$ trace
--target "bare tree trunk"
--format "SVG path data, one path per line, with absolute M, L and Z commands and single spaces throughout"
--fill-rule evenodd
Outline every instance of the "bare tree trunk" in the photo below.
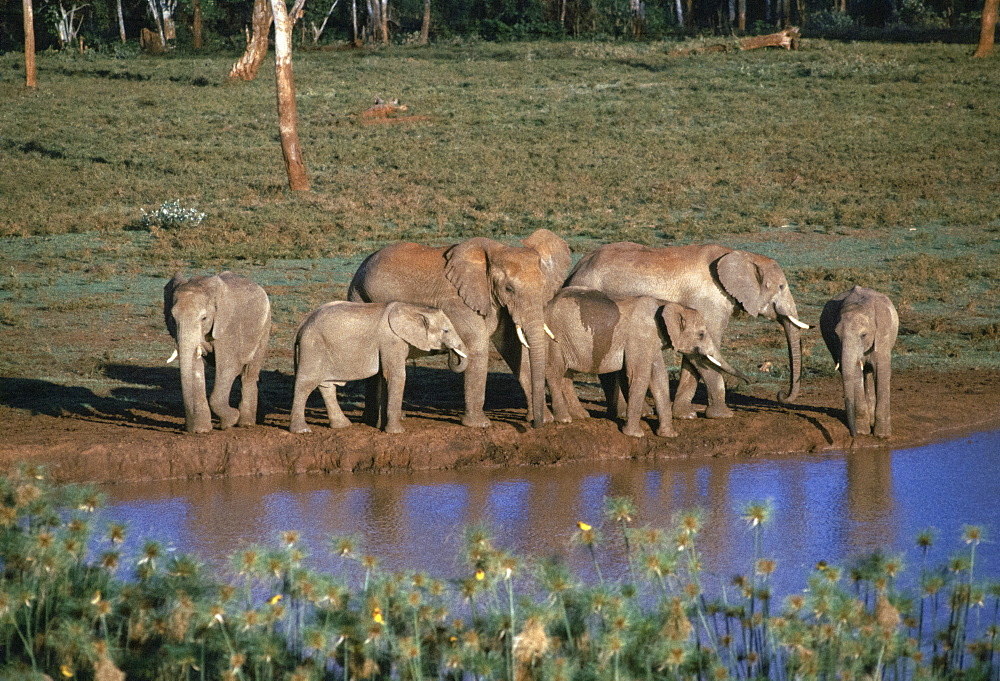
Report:
M 192 17 L 193 49 L 200 49 L 203 47 L 202 26 L 202 15 L 201 0 L 191 0 L 192 12 Z
M 289 182 L 289 186 L 292 191 L 309 191 L 310 187 L 302 156 L 297 127 L 297 114 L 292 67 L 292 22 L 288 15 L 284 0 L 271 0 L 271 9 L 275 24 L 275 71 L 279 128 L 282 151 Z
M 389 37 L 388 20 L 388 0 L 374 0 L 380 7 L 381 35 L 383 44 L 388 45 L 390 41 Z
M 35 55 L 35 40 L 33 24 L 33 9 L 32 0 L 22 0 L 23 8 L 24 44 L 26 88 L 37 88 L 37 69 Z
M 423 18 L 421 26 L 419 45 L 427 45 L 429 41 L 429 32 L 431 17 L 431 4 L 430 0 L 424 0 L 424 9 Z
M 272 10 L 268 0 L 254 0 L 252 23 L 252 35 L 242 56 L 232 67 L 228 79 L 251 81 L 255 79 L 260 66 L 266 57 L 270 27 L 272 20 Z
M 994 45 L 996 24 L 998 17 L 998 0 L 985 0 L 981 18 L 981 33 L 977 49 L 973 56 L 976 58 L 983 58 L 992 54 Z
M 127 40 L 126 35 L 123 15 L 122 0 L 116 0 L 116 6 L 118 23 L 120 38 L 122 43 L 126 43 Z
M 687 0 L 686 13 L 686 26 L 690 28 L 694 28 L 694 17 L 693 10 L 694 0 Z
M 738 0 L 738 29 L 742 32 L 746 30 L 746 0 Z
M 358 42 L 358 34 L 357 11 L 357 0 L 352 0 L 351 7 L 352 29 L 352 44 L 356 46 Z

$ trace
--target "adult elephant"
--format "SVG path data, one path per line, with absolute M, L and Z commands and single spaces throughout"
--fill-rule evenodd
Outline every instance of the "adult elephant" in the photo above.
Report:
M 348 299 L 357 302 L 407 302 L 440 308 L 452 321 L 467 350 L 468 365 L 464 374 L 465 412 L 461 422 L 466 426 L 485 427 L 490 423 L 483 410 L 487 372 L 489 345 L 491 340 L 520 382 L 528 402 L 528 412 L 536 429 L 543 424 L 545 413 L 545 376 L 547 340 L 543 308 L 561 286 L 571 263 L 570 252 L 565 241 L 547 229 L 540 229 L 522 241 L 522 246 L 505 245 L 489 238 L 479 237 L 446 247 L 432 247 L 411 243 L 394 244 L 371 254 L 359 267 L 349 287 Z
M 702 314 L 716 346 L 721 347 L 724 333 L 737 304 L 751 316 L 762 315 L 780 322 L 787 338 L 790 372 L 789 389 L 778 393 L 778 400 L 784 403 L 796 400 L 800 390 L 801 362 L 800 330 L 810 327 L 797 319 L 796 307 L 785 276 L 777 262 L 764 256 L 713 244 L 653 248 L 630 242 L 620 242 L 602 246 L 582 258 L 572 270 L 566 284 L 594 288 L 612 295 L 625 296 L 647 295 L 693 308 Z M 697 369 L 705 383 L 708 393 L 707 418 L 723 418 L 733 415 L 725 403 L 725 384 L 722 374 L 708 366 Z M 685 357 L 672 410 L 676 418 L 695 418 L 691 403 L 697 386 L 696 368 Z
M 164 317 L 169 332 L 176 342 L 177 348 L 168 363 L 178 356 L 180 363 L 182 392 L 185 411 L 186 431 L 194 433 L 212 431 L 211 413 L 218 415 L 222 430 L 234 425 L 247 426 L 256 423 L 259 375 L 265 356 L 271 327 L 271 314 L 268 296 L 260 286 L 248 279 L 229 272 L 211 276 L 196 276 L 186 280 L 178 273 L 164 286 Z M 207 398 L 204 364 L 206 358 L 215 365 L 215 380 L 211 396 Z M 238 410 L 230 406 L 230 392 L 238 374 L 241 381 L 241 402 Z

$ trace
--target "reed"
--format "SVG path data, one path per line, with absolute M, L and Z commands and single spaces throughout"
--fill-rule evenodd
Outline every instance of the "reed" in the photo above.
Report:
M 101 497 L 88 489 L 52 485 L 39 468 L 23 467 L 0 480 L 0 678 L 37 679 L 53 678 L 163 680 L 243 679 L 452 681 L 631 680 L 815 679 L 916 681 L 922 679 L 996 679 L 1000 585 L 976 578 L 976 548 L 985 538 L 984 528 L 967 526 L 959 539 L 960 552 L 939 568 L 926 565 L 932 534 L 920 533 L 921 567 L 916 587 L 906 586 L 902 558 L 878 554 L 860 557 L 843 566 L 820 564 L 808 578 L 808 588 L 774 605 L 770 579 L 778 565 L 766 556 L 767 501 L 747 504 L 743 515 L 753 536 L 754 551 L 745 575 L 715 587 L 702 567 L 695 540 L 701 525 L 698 512 L 681 512 L 669 528 L 634 527 L 636 511 L 628 499 L 607 499 L 604 528 L 579 527 L 593 538 L 618 533 L 624 553 L 606 541 L 577 539 L 577 549 L 606 566 L 611 555 L 624 563 L 589 584 L 558 559 L 525 560 L 497 546 L 487 527 L 467 527 L 459 558 L 465 574 L 446 582 L 420 572 L 386 572 L 353 536 L 333 538 L 327 548 L 344 562 L 334 575 L 314 571 L 298 531 L 281 532 L 273 547 L 248 547 L 232 558 L 228 576 L 213 574 L 194 557 L 173 554 L 149 540 L 131 557 L 120 553 L 126 530 L 118 524 L 96 533 L 92 517 Z

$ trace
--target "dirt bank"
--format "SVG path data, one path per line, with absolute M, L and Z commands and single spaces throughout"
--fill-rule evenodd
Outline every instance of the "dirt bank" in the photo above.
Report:
M 459 411 L 455 400 L 420 408 L 419 394 L 410 406 L 405 435 L 389 435 L 362 424 L 335 432 L 323 426 L 323 413 L 316 407 L 309 411 L 313 434 L 293 436 L 287 432 L 287 412 L 267 413 L 263 425 L 201 435 L 184 435 L 182 410 L 176 405 L 92 399 L 56 416 L 18 406 L 11 393 L 33 387 L 7 383 L 0 415 L 5 430 L 0 443 L 0 467 L 7 468 L 21 461 L 43 462 L 60 481 L 108 482 L 200 477 L 404 469 L 440 469 L 464 466 L 544 465 L 576 460 L 726 456 L 758 456 L 772 453 L 807 452 L 850 447 L 851 442 L 843 421 L 842 396 L 838 381 L 831 377 L 808 382 L 797 405 L 785 407 L 761 391 L 745 388 L 729 400 L 737 415 L 731 419 L 674 422 L 681 436 L 670 440 L 650 435 L 638 440 L 622 435 L 615 424 L 605 418 L 596 391 L 584 391 L 584 403 L 595 418 L 533 430 L 522 421 L 524 411 L 511 404 L 486 404 L 495 425 L 484 431 L 459 426 Z M 897 449 L 977 431 L 1000 427 L 1000 372 L 967 371 L 942 374 L 925 371 L 896 372 L 893 388 L 893 437 L 886 444 Z M 883 446 L 878 440 L 859 437 L 854 446 Z M 360 416 L 356 405 L 345 410 L 354 421 Z M 34 402 L 44 401 L 45 395 L 34 394 Z

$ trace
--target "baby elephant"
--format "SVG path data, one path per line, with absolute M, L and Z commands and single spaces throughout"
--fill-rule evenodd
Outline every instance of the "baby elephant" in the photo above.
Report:
M 615 297 L 584 287 L 565 287 L 546 306 L 546 321 L 554 336 L 549 345 L 546 376 L 552 399 L 553 415 L 556 421 L 569 422 L 572 417 L 584 418 L 588 415 L 580 403 L 568 374 L 574 372 L 618 375 L 617 383 L 602 377 L 610 412 L 622 413 L 617 408 L 618 386 L 626 392 L 627 416 L 622 432 L 633 437 L 642 437 L 643 433 L 639 425 L 648 388 L 652 391 L 659 424 L 656 435 L 670 437 L 677 435 L 672 426 L 668 376 L 662 354 L 663 347 L 672 347 L 696 364 L 707 361 L 720 369 L 746 380 L 742 375 L 721 359 L 701 314 L 691 308 L 649 297 Z
M 891 354 L 898 332 L 898 317 L 896 309 L 888 297 L 874 290 L 857 286 L 834 297 L 824 306 L 820 319 L 821 331 L 825 342 L 842 375 L 847 423 L 851 435 L 870 434 L 873 425 L 875 437 L 886 438 L 891 435 L 890 406 Z
M 397 302 L 385 303 L 362 303 L 337 301 L 325 304 L 310 314 L 298 329 L 295 345 L 295 383 L 289 431 L 295 433 L 311 432 L 305 421 L 305 407 L 308 396 L 318 387 L 324 400 L 332 429 L 350 426 L 337 401 L 336 386 L 343 386 L 345 382 L 373 377 L 380 389 L 368 392 L 370 401 L 378 394 L 377 425 L 382 425 L 387 433 L 403 433 L 401 412 L 407 359 L 447 348 L 451 367 L 456 373 L 464 370 L 467 358 L 465 347 L 445 313 L 436 308 Z M 374 406 L 366 404 L 366 410 Z

